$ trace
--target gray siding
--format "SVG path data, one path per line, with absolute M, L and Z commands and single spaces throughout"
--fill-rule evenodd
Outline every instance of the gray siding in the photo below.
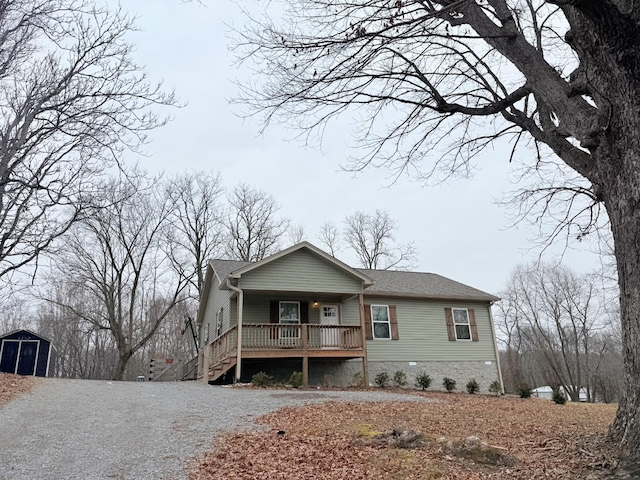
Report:
M 207 325 L 209 325 L 210 331 L 209 340 L 215 339 L 215 328 L 216 314 L 221 307 L 223 310 L 222 333 L 230 328 L 230 297 L 235 292 L 227 290 L 219 290 L 219 279 L 214 275 L 206 307 L 203 316 L 203 320 L 200 334 L 202 339 L 204 339 Z
M 430 301 L 387 298 L 388 299 L 369 298 L 365 297 L 365 304 L 396 305 L 398 326 L 399 340 L 376 339 L 367 341 L 367 354 L 369 361 L 376 362 L 411 361 L 422 362 L 445 361 L 486 361 L 497 362 L 490 322 L 488 303 Z M 448 337 L 444 310 L 446 307 L 474 309 L 478 332 L 478 342 L 466 341 L 449 341 Z
M 340 322 L 344 325 L 360 325 L 360 319 L 359 302 L 358 297 L 347 300 L 341 304 L 341 318 Z
M 301 292 L 362 293 L 362 281 L 339 267 L 328 262 L 307 250 L 301 249 L 271 262 L 250 272 L 243 274 L 239 282 L 239 287 L 244 290 L 257 290 Z

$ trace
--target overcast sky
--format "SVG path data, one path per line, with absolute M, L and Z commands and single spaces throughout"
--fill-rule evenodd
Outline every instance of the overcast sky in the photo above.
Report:
M 138 0 L 126 4 L 124 8 L 138 16 L 140 31 L 130 36 L 136 47 L 136 59 L 146 67 L 152 79 L 163 80 L 168 88 L 173 88 L 186 106 L 172 111 L 173 122 L 152 134 L 147 157 L 130 157 L 148 170 L 175 173 L 190 170 L 212 170 L 220 173 L 227 189 L 242 181 L 272 194 L 280 205 L 282 215 L 305 227 L 307 240 L 316 244 L 319 227 L 328 220 L 341 226 L 344 216 L 358 210 L 372 212 L 378 209 L 387 210 L 398 223 L 397 240 L 403 242 L 414 241 L 419 253 L 417 270 L 440 274 L 494 294 L 502 290 L 511 271 L 516 264 L 536 259 L 540 250 L 531 249 L 537 230 L 529 228 L 510 228 L 509 212 L 495 202 L 515 186 L 509 182 L 508 152 L 497 149 L 477 160 L 478 168 L 473 178 L 456 180 L 436 187 L 424 187 L 404 177 L 389 188 L 388 171 L 370 170 L 356 176 L 342 171 L 339 166 L 358 153 L 351 147 L 350 120 L 346 117 L 327 130 L 321 150 L 306 147 L 299 142 L 287 140 L 292 134 L 283 127 L 272 127 L 259 136 L 260 121 L 240 119 L 241 108 L 228 102 L 238 93 L 232 80 L 246 81 L 246 72 L 235 67 L 233 54 L 228 51 L 229 24 L 239 26 L 244 22 L 238 5 L 228 0 L 209 0 L 206 6 L 174 0 Z M 599 259 L 587 248 L 582 251 L 573 249 L 565 254 L 563 262 L 581 272 L 596 268 Z M 545 256 L 556 260 L 560 248 L 555 248 Z M 342 260 L 354 264 L 355 258 L 343 254 Z

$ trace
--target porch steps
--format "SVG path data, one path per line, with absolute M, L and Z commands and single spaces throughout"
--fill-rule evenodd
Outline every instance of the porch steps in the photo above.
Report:
M 237 356 L 230 356 L 221 361 L 214 365 L 209 368 L 209 382 L 212 382 L 218 379 L 236 365 L 237 361 Z M 198 378 L 202 378 L 201 376 Z

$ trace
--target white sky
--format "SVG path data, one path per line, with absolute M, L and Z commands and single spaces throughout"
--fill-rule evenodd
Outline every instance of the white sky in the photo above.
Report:
M 130 36 L 136 47 L 135 58 L 147 68 L 152 79 L 163 80 L 188 106 L 172 111 L 174 121 L 151 135 L 152 143 L 145 149 L 150 156 L 130 159 L 148 170 L 176 173 L 188 170 L 209 170 L 220 172 L 224 185 L 229 189 L 241 181 L 271 193 L 281 206 L 281 215 L 305 226 L 307 239 L 318 246 L 317 233 L 323 222 L 332 221 L 340 226 L 345 215 L 361 210 L 367 212 L 384 209 L 398 222 L 397 241 L 404 242 L 415 241 L 419 256 L 417 270 L 440 274 L 494 294 L 502 290 L 514 265 L 537 258 L 539 251 L 530 249 L 537 230 L 509 228 L 508 212 L 494 201 L 515 188 L 508 180 L 509 173 L 508 152 L 498 150 L 477 160 L 479 168 L 473 179 L 456 180 L 440 186 L 425 188 L 405 178 L 388 189 L 387 170 L 370 170 L 357 176 L 340 171 L 339 165 L 357 153 L 350 148 L 349 118 L 333 126 L 325 136 L 322 151 L 284 140 L 292 135 L 281 127 L 272 127 L 262 136 L 258 135 L 259 121 L 239 119 L 240 107 L 228 103 L 237 93 L 233 80 L 245 74 L 233 65 L 233 54 L 228 51 L 228 24 L 241 25 L 243 21 L 238 5 L 228 0 L 211 0 L 206 7 L 195 2 L 182 4 L 179 0 L 138 0 L 126 4 L 125 9 L 137 15 L 141 31 Z M 571 250 L 565 254 L 563 262 L 580 272 L 596 268 L 599 258 L 587 251 Z M 355 265 L 353 256 L 343 255 L 342 260 Z

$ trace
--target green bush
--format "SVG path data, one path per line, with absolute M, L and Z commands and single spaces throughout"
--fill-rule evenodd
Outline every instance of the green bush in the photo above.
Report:
M 302 386 L 304 382 L 303 380 L 303 376 L 302 372 L 296 372 L 294 371 L 291 376 L 289 380 L 289 384 L 295 388 L 298 388 Z
M 532 389 L 530 385 L 527 383 L 520 383 L 516 388 L 516 392 L 519 396 L 521 398 L 530 398 L 532 393 Z
M 389 375 L 385 372 L 381 372 L 376 375 L 374 381 L 379 387 L 383 388 L 388 384 L 389 380 Z
M 402 371 L 396 371 L 394 374 L 393 379 L 394 385 L 398 387 L 402 387 L 406 385 L 407 385 L 406 374 Z
M 552 387 L 552 398 L 553 402 L 560 405 L 564 405 L 566 403 L 567 399 L 565 395 L 560 389 L 559 387 Z
M 501 388 L 500 383 L 497 379 L 490 384 L 489 389 L 488 387 L 489 392 L 497 396 L 501 394 Z
M 467 393 L 471 394 L 475 394 L 479 392 L 480 391 L 480 387 L 478 383 L 475 379 L 476 378 L 469 380 L 469 381 L 466 385 L 466 389 Z
M 264 372 L 258 372 L 252 376 L 251 383 L 255 386 L 261 387 L 265 386 L 269 386 L 273 384 L 274 378 Z
M 364 374 L 361 372 L 356 372 L 353 376 L 352 380 L 352 384 L 353 386 L 362 388 L 367 386 L 365 381 Z
M 442 384 L 448 393 L 456 389 L 456 381 L 448 377 L 444 377 L 443 380 Z
M 426 372 L 422 372 L 416 376 L 415 384 L 416 386 L 421 388 L 423 391 L 429 388 L 432 382 L 432 379 Z

